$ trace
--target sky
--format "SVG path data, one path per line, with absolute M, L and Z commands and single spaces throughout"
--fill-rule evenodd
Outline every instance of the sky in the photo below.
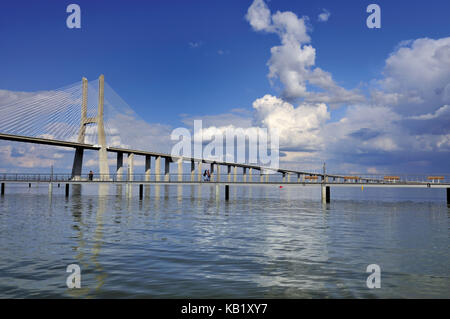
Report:
M 139 139 L 143 145 L 157 151 L 167 151 L 171 131 L 179 126 L 191 129 L 193 119 L 202 119 L 205 131 L 222 132 L 227 128 L 238 129 L 266 128 L 280 132 L 280 167 L 319 170 L 324 160 L 331 171 L 339 172 L 392 173 L 448 173 L 450 149 L 450 25 L 448 18 L 450 2 L 443 0 L 413 1 L 362 0 L 294 1 L 283 0 L 125 1 L 18 1 L 2 2 L 0 13 L 0 107 L 30 92 L 51 90 L 80 81 L 83 76 L 94 82 L 103 73 L 108 84 L 134 111 L 142 126 Z M 1 170 L 40 170 L 51 164 L 63 170 L 70 167 L 70 160 L 49 157 L 45 148 L 0 142 Z M 66 7 L 73 2 L 81 7 L 81 29 L 68 29 Z M 366 7 L 373 2 L 381 7 L 381 29 L 368 29 Z

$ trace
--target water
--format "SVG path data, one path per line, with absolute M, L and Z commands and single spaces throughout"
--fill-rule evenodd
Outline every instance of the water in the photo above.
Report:
M 53 195 L 49 198 L 47 185 L 27 187 L 7 183 L 6 195 L 0 199 L 0 297 L 28 298 L 65 297 L 104 298 L 412 298 L 450 298 L 449 208 L 446 203 L 445 190 L 428 189 L 332 188 L 330 205 L 320 203 L 320 187 L 285 187 L 281 189 L 274 186 L 230 187 L 230 202 L 216 199 L 215 186 L 151 186 L 149 197 L 139 200 L 137 186 L 128 197 L 126 187 L 85 185 L 71 188 L 71 196 L 66 200 L 63 187 L 53 187 Z M 381 289 L 368 289 L 366 285 L 366 266 L 377 263 L 381 268 Z M 81 289 L 68 289 L 66 285 L 66 266 L 77 263 L 81 269 Z

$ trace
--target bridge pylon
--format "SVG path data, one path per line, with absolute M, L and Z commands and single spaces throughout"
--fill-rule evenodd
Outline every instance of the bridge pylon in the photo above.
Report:
M 97 124 L 98 138 L 98 144 L 100 145 L 99 156 L 99 165 L 100 179 L 105 180 L 109 180 L 109 170 L 107 154 L 106 136 L 104 128 L 104 77 L 102 74 L 99 78 L 99 87 L 98 106 L 97 117 L 87 117 L 88 80 L 83 77 L 82 80 L 82 93 L 81 116 L 79 133 L 77 142 L 81 144 L 85 143 L 86 126 L 89 124 Z M 80 180 L 82 173 L 82 166 L 84 151 L 84 147 L 76 147 L 72 171 L 72 180 Z

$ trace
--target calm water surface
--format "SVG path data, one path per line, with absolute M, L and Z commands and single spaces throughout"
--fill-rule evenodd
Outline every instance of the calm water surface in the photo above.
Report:
M 0 198 L 0 297 L 29 298 L 63 297 L 110 298 L 346 298 L 450 298 L 449 209 L 446 204 L 445 190 L 411 189 L 376 189 L 332 188 L 332 203 L 324 206 L 320 201 L 320 189 L 316 187 L 230 187 L 230 202 L 216 199 L 215 186 L 151 186 L 143 200 L 139 200 L 137 186 L 128 195 L 126 187 L 85 185 L 71 187 L 70 197 L 65 199 L 63 187 L 54 187 L 52 196 L 48 197 L 48 188 L 44 185 L 28 187 L 7 184 L 6 195 Z M 81 268 L 81 289 L 68 289 L 66 285 L 66 266 L 77 263 Z M 366 266 L 377 263 L 381 268 L 381 289 L 368 289 L 366 285 Z

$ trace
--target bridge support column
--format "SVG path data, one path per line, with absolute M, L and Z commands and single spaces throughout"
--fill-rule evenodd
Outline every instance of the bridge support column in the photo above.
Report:
M 99 151 L 100 172 L 101 180 L 106 180 L 106 181 L 110 179 L 109 174 L 109 168 L 108 163 L 107 152 L 106 147 L 102 147 Z
M 216 181 L 219 182 L 220 182 L 220 166 L 218 163 L 216 166 Z
M 231 182 L 231 165 L 227 165 L 227 181 L 230 182 Z
M 243 181 L 244 183 L 247 182 L 247 168 L 245 167 L 243 167 Z
M 98 102 L 97 123 L 98 139 L 98 143 L 101 147 L 99 151 L 99 165 L 101 180 L 109 180 L 109 169 L 107 153 L 106 138 L 104 127 L 104 121 L 103 117 L 104 113 L 104 77 L 102 74 L 99 78 L 99 93 Z
M 260 169 L 260 183 L 263 183 L 264 182 L 264 178 L 263 171 L 264 170 Z
M 265 177 L 266 183 L 269 182 L 269 175 L 267 172 Z
M 292 174 L 288 173 L 287 174 L 287 182 L 290 183 L 290 175 Z
M 249 182 L 250 182 L 254 181 L 252 179 L 252 172 L 253 170 L 250 166 L 249 170 L 249 174 L 248 178 Z
M 1 195 L 4 195 L 5 193 L 5 183 L 1 183 Z
M 195 180 L 195 163 L 192 159 L 191 161 L 191 182 L 194 182 Z
M 210 163 L 210 181 L 214 181 L 214 163 Z
M 123 177 L 123 153 L 119 152 L 117 154 L 117 167 L 116 171 L 117 181 L 122 181 Z
M 161 156 L 157 156 L 155 159 L 155 181 L 160 181 L 161 171 Z
M 326 186 L 325 184 L 322 184 L 321 188 L 321 192 L 322 202 L 325 203 L 330 203 L 330 186 Z
M 201 182 L 202 180 L 202 163 L 200 160 L 197 165 L 198 175 L 198 182 Z
M 165 160 L 165 164 L 164 181 L 168 182 L 169 180 L 170 182 L 170 160 L 171 162 L 170 158 L 166 157 Z
M 284 184 L 286 181 L 286 173 L 282 173 L 282 180 Z
M 126 180 L 130 181 L 133 181 L 134 167 L 134 155 L 133 153 L 129 153 L 128 156 L 128 179 Z
M 182 167 L 183 162 L 182 158 L 181 158 L 177 160 L 178 176 L 178 181 L 181 182 L 183 181 L 183 165 Z
M 69 190 L 70 184 L 67 183 L 65 186 L 65 197 L 68 197 L 69 195 Z
M 229 185 L 225 185 L 225 200 L 228 201 L 229 199 Z
M 83 159 L 84 149 L 80 147 L 77 147 L 75 151 L 74 159 L 73 163 L 72 172 L 72 179 L 76 180 L 80 180 L 81 179 L 82 171 L 82 165 Z
M 300 179 L 301 175 L 299 174 L 297 174 L 297 183 L 300 183 Z
M 87 121 L 87 111 L 88 83 L 87 79 L 83 77 L 82 80 L 82 93 L 81 116 L 81 120 L 79 132 L 78 137 L 78 143 L 84 143 L 85 137 L 85 132 L 86 128 L 85 126 L 88 122 Z M 82 171 L 83 154 L 84 150 L 83 148 L 76 148 L 74 158 L 72 172 L 72 179 L 77 180 L 81 179 Z
M 151 171 L 151 157 L 150 155 L 146 155 L 145 158 L 145 181 L 150 181 Z
M 234 169 L 234 174 L 233 181 L 236 182 L 237 182 L 237 166 L 234 166 L 233 171 Z

